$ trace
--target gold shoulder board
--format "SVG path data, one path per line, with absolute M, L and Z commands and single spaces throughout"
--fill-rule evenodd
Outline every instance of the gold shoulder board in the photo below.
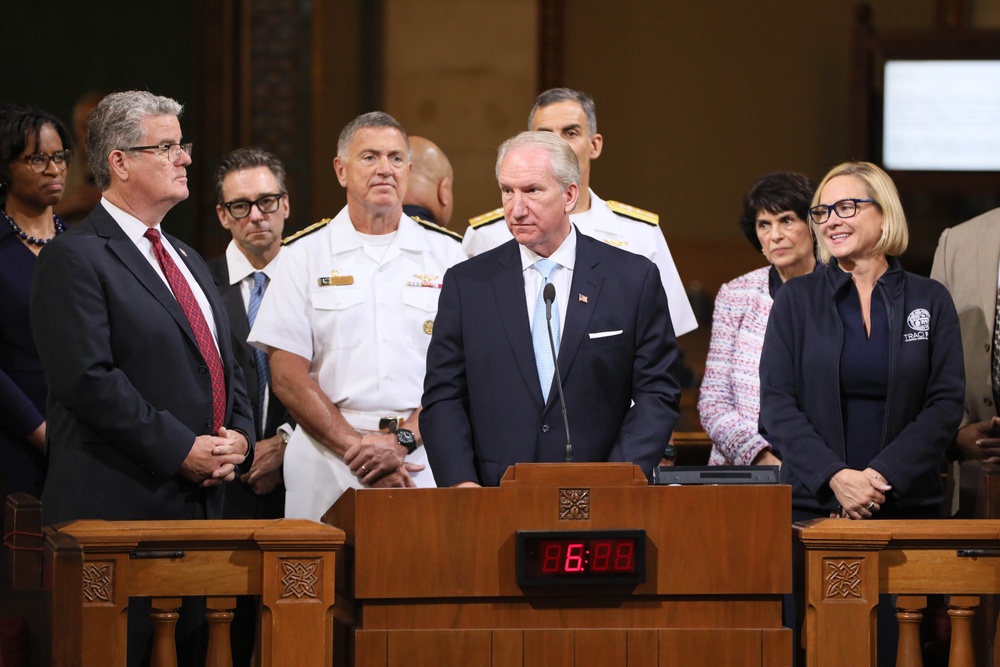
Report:
M 609 208 L 614 212 L 625 217 L 655 226 L 659 224 L 659 216 L 657 214 L 619 202 L 610 200 L 606 202 Z
M 283 246 L 288 245 L 322 228 L 329 223 L 333 219 L 326 218 L 284 238 L 282 241 Z
M 469 224 L 473 229 L 505 219 L 504 218 L 504 212 L 502 207 L 472 218 L 469 220 Z
M 463 239 L 462 235 L 439 225 L 416 216 L 408 216 L 425 229 L 446 235 L 460 241 Z

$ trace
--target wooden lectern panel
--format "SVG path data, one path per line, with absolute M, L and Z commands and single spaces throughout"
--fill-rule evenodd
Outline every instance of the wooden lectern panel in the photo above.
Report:
M 355 630 L 355 667 L 402 665 L 529 667 L 712 665 L 761 665 L 787 667 L 791 661 L 791 632 L 781 626 L 781 595 L 791 592 L 791 498 L 788 486 L 649 486 L 639 469 L 628 464 L 515 465 L 497 488 L 395 489 L 348 490 L 324 516 L 324 522 L 345 530 L 344 568 L 338 572 L 337 593 L 355 612 L 346 622 Z M 518 531 L 645 530 L 646 582 L 633 585 L 518 586 L 516 575 L 516 535 Z
M 648 580 L 634 594 L 696 595 L 707 592 L 750 595 L 791 590 L 791 569 L 770 566 L 791 559 L 790 489 L 786 486 L 587 487 L 578 483 L 570 487 L 514 486 L 476 489 L 394 489 L 348 490 L 324 518 L 324 522 L 343 528 L 354 553 L 353 597 L 367 599 L 521 596 L 515 580 L 515 534 L 517 530 L 583 530 L 645 528 L 648 539 Z M 384 516 L 385 530 L 370 524 Z M 585 516 L 569 517 L 585 505 Z

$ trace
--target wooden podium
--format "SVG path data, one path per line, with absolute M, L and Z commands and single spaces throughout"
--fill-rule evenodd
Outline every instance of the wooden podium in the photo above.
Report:
M 531 666 L 685 665 L 790 666 L 793 634 L 781 625 L 781 594 L 791 592 L 791 506 L 788 486 L 650 487 L 639 468 L 630 464 L 579 464 L 520 464 L 509 469 L 498 488 L 348 490 L 322 519 L 346 532 L 345 550 L 338 559 L 335 612 L 348 631 L 346 650 L 334 663 L 362 667 Z M 518 586 L 515 573 L 516 532 L 520 530 L 578 531 L 644 528 L 646 535 L 646 583 L 627 585 Z

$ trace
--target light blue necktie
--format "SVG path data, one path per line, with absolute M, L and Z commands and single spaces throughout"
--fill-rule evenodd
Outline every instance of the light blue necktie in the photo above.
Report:
M 269 379 L 269 369 L 266 354 L 258 348 L 253 347 L 256 362 L 258 381 L 257 412 L 260 430 L 259 437 L 263 437 L 266 416 L 264 412 L 264 405 Z M 258 271 L 253 273 L 254 286 L 251 292 L 248 309 L 248 321 L 252 330 L 266 287 L 266 275 L 262 272 Z
M 548 259 L 541 259 L 533 263 L 532 268 L 539 272 L 542 277 L 542 284 L 539 290 L 534 310 L 532 335 L 534 351 L 543 399 L 547 402 L 555 369 L 546 321 L 546 307 L 543 295 L 545 285 L 551 282 L 551 276 L 560 264 Z M 557 303 L 553 302 L 551 312 L 551 323 L 554 344 L 557 351 L 560 343 L 560 323 Z

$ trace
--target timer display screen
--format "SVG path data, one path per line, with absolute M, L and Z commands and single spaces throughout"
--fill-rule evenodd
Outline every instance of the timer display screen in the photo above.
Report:
M 590 584 L 608 584 L 631 585 L 645 582 L 645 550 L 646 542 L 644 530 L 605 530 L 601 531 L 518 531 L 516 537 L 518 585 L 523 586 L 539 585 Z

